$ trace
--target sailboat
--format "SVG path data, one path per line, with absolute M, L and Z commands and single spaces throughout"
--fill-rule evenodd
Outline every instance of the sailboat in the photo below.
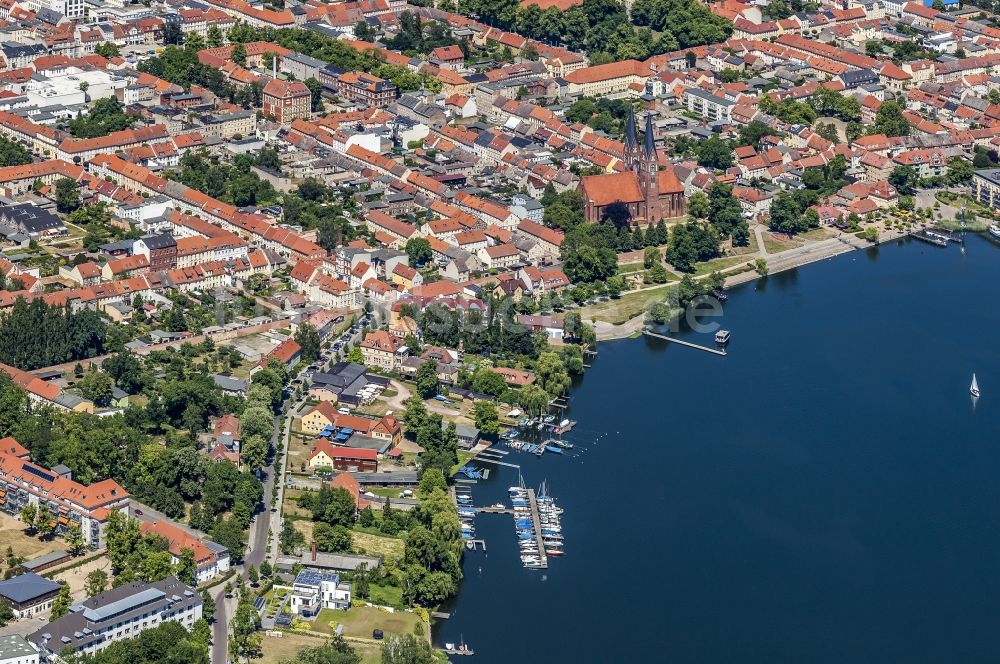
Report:
M 972 378 L 972 382 L 970 388 L 970 392 L 973 397 L 980 397 L 980 390 L 977 381 L 975 373 L 974 373 Z

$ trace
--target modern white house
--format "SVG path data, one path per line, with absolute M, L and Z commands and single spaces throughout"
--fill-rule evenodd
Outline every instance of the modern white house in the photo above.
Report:
M 331 609 L 346 610 L 350 607 L 351 599 L 351 584 L 341 581 L 337 574 L 312 570 L 301 570 L 292 584 L 289 607 L 290 613 L 307 618 L 316 616 L 323 609 Z

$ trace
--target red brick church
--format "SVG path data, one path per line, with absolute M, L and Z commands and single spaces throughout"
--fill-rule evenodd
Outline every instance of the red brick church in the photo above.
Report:
M 598 222 L 603 219 L 605 209 L 612 204 L 621 203 L 627 207 L 634 221 L 641 223 L 655 223 L 662 219 L 682 217 L 685 213 L 685 197 L 683 184 L 677 178 L 670 163 L 661 170 L 654 142 L 652 116 L 647 114 L 644 141 L 642 146 L 638 144 L 634 110 L 630 110 L 625 139 L 624 163 L 629 170 L 622 172 L 583 177 L 578 189 L 584 200 L 586 221 Z

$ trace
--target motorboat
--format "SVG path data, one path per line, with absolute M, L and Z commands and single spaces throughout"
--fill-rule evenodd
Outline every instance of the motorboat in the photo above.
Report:
M 1000 239 L 1000 227 L 995 224 L 991 224 L 988 228 L 988 233 L 992 236 L 996 238 Z
M 972 378 L 972 382 L 970 388 L 970 392 L 973 397 L 980 397 L 980 390 L 977 381 L 975 373 L 974 373 Z

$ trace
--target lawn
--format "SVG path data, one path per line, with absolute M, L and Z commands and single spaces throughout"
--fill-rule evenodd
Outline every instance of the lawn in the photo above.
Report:
M 695 276 L 707 275 L 715 271 L 723 271 L 729 268 L 745 263 L 747 259 L 742 256 L 731 256 L 715 259 L 707 262 L 695 264 Z
M 633 263 L 629 263 L 623 264 L 618 266 L 618 274 L 628 274 L 642 271 L 645 269 L 642 262 L 637 262 Z
M 402 539 L 364 532 L 354 529 L 353 534 L 353 549 L 363 554 L 382 557 L 389 560 L 398 561 L 403 557 L 404 543 Z
M 296 653 L 302 648 L 322 645 L 326 640 L 321 637 L 308 635 L 287 631 L 283 631 L 280 638 L 263 635 L 262 648 L 263 655 L 260 661 L 266 664 L 278 664 L 285 661 L 295 661 Z M 381 660 L 381 647 L 375 644 L 351 642 L 351 645 L 361 657 L 362 664 L 379 664 Z
M 282 507 L 284 515 L 302 516 L 300 517 L 312 518 L 312 512 L 301 507 L 297 504 L 297 498 L 305 492 L 303 490 L 287 488 L 284 493 L 284 498 L 282 502 Z
M 337 624 L 344 624 L 344 637 L 350 637 L 372 639 L 373 629 L 380 629 L 387 634 L 391 633 L 403 635 L 408 634 L 413 634 L 414 627 L 421 622 L 419 617 L 413 613 L 399 611 L 391 613 L 371 607 L 354 607 L 345 612 L 331 609 L 322 609 L 312 625 L 312 631 L 334 634 Z M 427 627 L 425 624 L 424 629 L 426 634 Z
M 817 241 L 821 240 L 825 240 L 833 237 L 833 233 L 829 230 L 825 228 L 815 228 L 803 233 L 798 234 L 797 237 L 804 240 L 813 240 Z
M 669 288 L 668 284 L 638 291 L 633 291 L 622 294 L 620 298 L 596 303 L 580 309 L 581 320 L 588 321 L 595 319 L 604 321 L 614 324 L 621 324 L 643 313 L 648 303 L 662 299 L 667 295 Z
M 385 605 L 395 607 L 403 607 L 402 592 L 402 588 L 394 586 L 387 586 L 370 584 L 368 601 L 374 604 Z
M 61 539 L 54 538 L 45 542 L 38 538 L 26 535 L 24 531 L 24 524 L 12 516 L 5 513 L 0 513 L 0 539 L 5 546 L 10 546 L 15 554 L 28 560 L 65 547 Z
M 743 255 L 756 253 L 759 249 L 756 233 L 751 232 L 749 235 L 749 241 L 748 246 L 743 247 L 735 246 L 733 248 L 733 252 L 738 255 Z
M 762 234 L 766 251 L 770 254 L 777 253 L 802 246 L 802 243 L 792 240 L 780 240 L 770 233 L 764 233 Z

